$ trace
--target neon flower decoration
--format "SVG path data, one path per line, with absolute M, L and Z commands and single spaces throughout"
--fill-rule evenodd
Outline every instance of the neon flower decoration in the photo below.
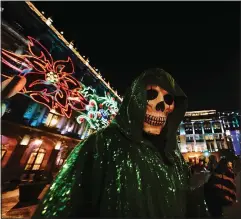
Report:
M 58 113 L 69 118 L 72 116 L 72 110 L 80 111 L 85 110 L 85 106 L 89 103 L 87 101 L 81 92 L 83 85 L 73 77 L 74 68 L 72 60 L 68 56 L 67 60 L 60 60 L 54 61 L 51 55 L 45 47 L 32 37 L 28 37 L 29 41 L 28 45 L 29 55 L 18 55 L 4 49 L 2 49 L 2 62 L 13 70 L 18 72 L 18 75 L 25 77 L 27 81 L 26 84 L 20 93 L 27 95 L 35 101 L 46 106 L 51 110 L 54 109 Z M 3 75 L 1 76 L 5 77 L 9 78 L 9 76 Z
M 109 92 L 105 92 L 105 97 L 98 97 L 98 101 L 102 102 L 102 104 L 104 107 L 105 105 L 107 109 L 107 113 L 110 115 L 116 115 L 119 109 L 118 110 L 118 105 L 116 101 L 115 102 L 115 98 L 111 96 Z
M 90 104 L 86 105 L 86 112 L 81 112 L 79 116 L 77 118 L 77 122 L 81 124 L 84 120 L 91 126 L 89 127 L 95 130 L 98 130 L 107 126 L 108 126 L 112 119 L 114 118 L 118 111 L 118 107 L 117 103 L 114 98 L 110 96 L 110 94 L 105 92 L 105 97 L 100 97 L 96 94 L 95 90 L 89 87 L 85 87 L 82 92 L 85 98 L 89 100 L 89 103 Z

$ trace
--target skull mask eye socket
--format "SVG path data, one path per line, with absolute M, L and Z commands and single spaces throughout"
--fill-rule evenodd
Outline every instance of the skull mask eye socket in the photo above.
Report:
M 156 90 L 150 89 L 148 90 L 147 91 L 147 101 L 156 99 L 158 95 L 158 92 Z
M 174 100 L 174 97 L 172 95 L 168 94 L 165 94 L 167 95 L 163 95 L 165 96 L 163 97 L 166 104 L 168 105 L 172 105 Z

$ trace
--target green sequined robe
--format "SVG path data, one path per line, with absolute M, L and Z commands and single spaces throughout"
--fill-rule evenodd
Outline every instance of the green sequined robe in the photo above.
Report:
M 145 72 L 134 81 L 130 89 L 128 89 L 118 114 L 112 124 L 106 128 L 93 134 L 88 138 L 75 147 L 45 196 L 35 213 L 34 218 L 71 217 L 128 217 L 171 218 L 191 216 L 191 217 L 206 216 L 206 211 L 203 198 L 199 195 L 194 195 L 197 190 L 191 191 L 189 184 L 189 176 L 187 167 L 181 154 L 177 146 L 176 136 L 176 132 L 179 125 L 184 116 L 187 106 L 187 99 L 184 93 L 169 74 L 160 69 L 154 69 Z M 165 89 L 175 97 L 175 110 L 169 116 L 166 126 L 167 130 L 165 138 L 165 145 L 160 145 L 169 164 L 165 163 L 158 149 L 149 141 L 143 137 L 143 124 L 146 107 L 146 90 L 147 78 L 153 78 L 155 83 Z M 195 198 L 190 198 L 193 194 Z

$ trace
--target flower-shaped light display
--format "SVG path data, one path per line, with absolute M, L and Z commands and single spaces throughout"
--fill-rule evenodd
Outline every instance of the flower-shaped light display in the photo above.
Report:
M 18 55 L 6 50 L 2 49 L 2 62 L 12 69 L 18 72 L 18 75 L 24 76 L 27 81 L 25 87 L 19 92 L 26 95 L 27 95 L 37 102 L 46 106 L 50 109 L 54 109 L 58 113 L 69 118 L 70 118 L 73 110 L 80 111 L 84 110 L 88 102 L 82 94 L 82 84 L 73 77 L 74 67 L 72 61 L 69 57 L 65 60 L 59 60 L 54 62 L 52 56 L 45 47 L 32 37 L 28 37 L 29 41 L 28 45 L 29 55 Z M 5 75 L 1 76 L 10 77 Z
M 95 90 L 89 87 L 85 87 L 82 92 L 82 93 L 87 100 L 89 100 L 89 104 L 87 105 L 86 106 L 86 112 L 81 112 L 79 116 L 77 118 L 77 122 L 81 124 L 84 120 L 88 122 L 88 123 L 92 129 L 98 130 L 107 126 L 115 116 L 116 115 L 118 111 L 118 107 L 117 103 L 113 97 L 108 93 L 105 93 L 105 97 L 101 97 L 96 94 Z

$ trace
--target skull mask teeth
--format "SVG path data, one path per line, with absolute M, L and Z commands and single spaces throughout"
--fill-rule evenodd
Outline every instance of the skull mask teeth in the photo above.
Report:
M 165 126 L 167 119 L 169 113 L 173 112 L 174 108 L 174 98 L 165 90 L 158 86 L 152 85 L 148 85 L 146 89 L 147 91 L 147 104 L 146 113 L 144 121 L 144 126 L 143 128 L 145 132 L 154 135 L 159 135 L 164 126 Z
M 146 114 L 145 117 L 145 122 L 153 126 L 160 126 L 165 125 L 166 121 L 166 118 L 164 117 L 157 117 Z

